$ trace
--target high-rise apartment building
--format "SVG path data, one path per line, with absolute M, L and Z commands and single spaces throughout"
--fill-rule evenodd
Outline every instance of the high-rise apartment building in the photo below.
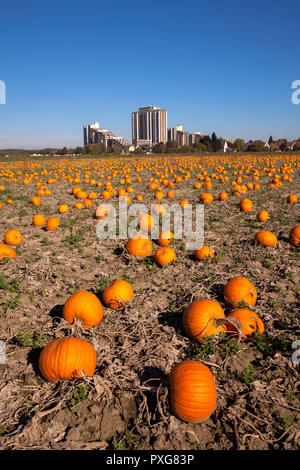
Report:
M 150 146 L 160 142 L 167 143 L 167 113 L 166 109 L 161 109 L 157 107 L 151 106 L 146 107 L 142 107 L 137 111 L 132 113 L 132 140 L 133 144 L 138 145 L 141 140 L 149 142 Z

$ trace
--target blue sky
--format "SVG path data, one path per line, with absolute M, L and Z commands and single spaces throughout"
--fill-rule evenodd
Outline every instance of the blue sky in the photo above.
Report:
M 96 121 L 115 134 L 131 139 L 130 116 L 132 111 L 149 104 L 166 108 L 168 112 L 168 128 L 180 124 L 188 131 L 216 132 L 218 136 L 267 139 L 270 135 L 292 139 L 300 136 L 300 105 L 291 104 L 292 82 L 300 78 L 300 0 L 265 0 L 246 2 L 232 0 L 190 1 L 180 2 L 176 0 L 85 2 L 81 0 L 43 2 L 31 0 L 23 1 L 18 0 L 0 5 L 0 79 L 6 82 L 6 105 L 0 105 L 0 148 L 31 148 L 73 146 L 82 145 L 82 125 Z

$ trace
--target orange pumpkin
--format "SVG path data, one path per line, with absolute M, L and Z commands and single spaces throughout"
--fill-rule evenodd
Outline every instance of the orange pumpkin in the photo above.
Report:
M 250 199 L 244 198 L 246 199 L 241 200 L 240 205 L 240 209 L 244 212 L 248 212 L 252 211 L 253 205 L 252 201 Z
M 226 200 L 228 197 L 228 196 L 227 192 L 223 191 L 221 192 L 220 192 L 219 196 L 219 200 L 222 201 Z
M 241 276 L 233 277 L 225 286 L 224 291 L 224 297 L 227 304 L 233 307 L 238 306 L 243 301 L 247 306 L 251 306 L 255 305 L 257 297 L 257 292 L 254 285 L 246 278 Z
M 60 205 L 58 210 L 60 214 L 68 212 L 69 208 L 66 204 L 61 204 L 63 205 Z
M 36 196 L 33 196 L 30 200 L 30 202 L 36 206 L 40 206 L 42 203 L 42 199 L 41 201 L 40 197 Z
M 289 239 L 290 243 L 294 246 L 298 246 L 300 242 L 300 225 L 295 225 L 291 230 L 289 234 Z
M 44 226 L 46 224 L 46 220 L 44 216 L 45 215 L 40 214 L 36 214 L 35 216 L 34 214 L 33 221 L 33 225 L 36 226 Z
M 298 199 L 296 195 L 294 194 L 290 194 L 287 198 L 287 202 L 290 203 L 296 203 Z
M 21 244 L 23 239 L 22 234 L 17 230 L 10 230 L 5 234 L 4 238 L 4 242 L 8 245 L 10 245 L 17 246 Z
M 101 206 L 98 206 L 95 212 L 95 217 L 99 219 L 101 219 L 107 217 L 108 213 L 109 213 L 109 209 L 104 205 L 99 205 Z
M 217 325 L 216 319 L 224 318 L 225 316 L 224 312 L 220 304 L 214 300 L 204 299 L 202 300 L 197 300 L 191 303 L 184 313 L 183 318 L 183 327 L 188 337 L 200 343 L 205 337 L 221 333 L 226 331 L 225 324 Z
M 160 266 L 164 266 L 169 264 L 175 261 L 176 257 L 176 255 L 173 249 L 169 247 L 160 247 L 155 251 L 154 258 L 155 262 Z
M 87 200 L 86 198 L 83 202 L 83 205 L 87 207 L 92 207 L 93 205 L 93 204 L 92 200 L 87 198 Z
M 60 220 L 58 218 L 54 217 L 49 217 L 46 224 L 46 231 L 50 231 L 55 229 L 60 226 Z
M 56 339 L 47 344 L 43 349 L 39 358 L 39 369 L 44 378 L 54 383 L 58 382 L 61 379 L 72 379 L 85 377 L 93 375 L 96 367 L 96 353 L 92 345 L 88 342 L 84 340 L 72 337 L 67 337 L 62 339 Z
M 103 317 L 103 309 L 102 305 L 100 301 L 96 295 L 90 292 L 84 291 L 78 291 L 70 296 L 66 302 L 63 309 L 63 317 L 69 324 L 73 323 L 74 319 L 81 319 L 83 328 L 90 328 L 98 324 L 102 321 Z
M 144 257 L 149 256 L 152 252 L 152 243 L 150 239 L 145 236 L 141 234 L 138 234 L 128 239 L 126 246 L 126 249 L 129 254 L 138 257 Z
M 139 227 L 140 227 L 142 231 L 146 232 L 150 231 L 153 226 L 154 223 L 153 218 L 150 214 L 144 213 L 139 217 Z
M 161 215 L 166 214 L 167 210 L 164 206 L 162 206 L 164 205 L 159 203 L 155 205 L 153 209 L 155 213 L 158 213 L 156 214 Z
M 163 247 L 169 246 L 171 242 L 174 238 L 174 234 L 170 231 L 169 230 L 162 232 L 159 235 L 159 237 L 157 241 L 157 243 L 161 246 L 165 246 Z
M 121 308 L 127 301 L 132 299 L 133 295 L 133 290 L 131 285 L 127 281 L 121 280 L 116 280 L 107 287 L 104 291 L 102 295 L 103 300 L 106 306 L 114 309 Z
M 264 210 L 260 211 L 257 215 L 257 217 L 258 221 L 263 222 L 267 221 L 269 217 L 268 211 Z
M 200 362 L 191 360 L 186 360 L 174 367 L 168 377 L 170 392 L 170 401 L 171 409 L 174 415 L 186 422 L 197 423 L 204 421 L 211 415 L 215 408 L 216 402 L 216 388 L 214 378 L 209 368 Z
M 79 190 L 80 191 L 76 192 L 76 198 L 79 199 L 86 199 L 87 197 L 87 193 L 85 191 Z
M 260 244 L 266 247 L 270 247 L 276 245 L 277 243 L 277 239 L 276 235 L 269 231 L 265 230 L 255 233 L 254 240 L 257 244 Z
M 214 251 L 208 246 L 201 246 L 203 247 L 199 247 L 195 252 L 195 257 L 200 260 L 204 260 L 207 258 L 213 258 L 214 256 Z
M 8 246 L 3 243 L 0 243 L 0 259 L 6 258 L 16 258 L 16 253 L 14 249 Z
M 257 314 L 250 310 L 246 309 L 237 309 L 228 315 L 226 319 L 233 319 L 237 320 L 237 324 L 229 322 L 226 325 L 227 331 L 233 336 L 239 336 L 239 328 L 243 336 L 240 340 L 244 340 L 248 337 L 252 336 L 256 332 L 263 333 L 265 329 L 262 321 Z

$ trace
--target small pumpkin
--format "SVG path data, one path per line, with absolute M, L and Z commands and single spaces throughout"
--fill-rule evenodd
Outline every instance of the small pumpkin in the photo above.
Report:
M 169 264 L 175 261 L 176 259 L 176 255 L 173 249 L 169 247 L 160 247 L 155 251 L 154 258 L 155 262 L 160 266 L 164 266 Z
M 159 203 L 155 205 L 153 209 L 155 213 L 159 214 L 157 215 L 162 215 L 167 213 L 167 210 L 164 205 Z
M 213 249 L 208 246 L 201 246 L 203 247 L 199 247 L 195 252 L 195 257 L 200 260 L 204 260 L 208 258 L 212 258 L 214 257 L 214 253 Z
M 109 213 L 109 209 L 104 205 L 99 205 L 101 206 L 98 206 L 95 212 L 95 217 L 99 219 L 101 219 L 107 217 Z
M 243 336 L 239 339 L 244 340 L 248 338 L 246 337 L 250 337 L 256 332 L 263 333 L 265 330 L 264 325 L 262 321 L 257 314 L 250 310 L 246 309 L 237 309 L 228 315 L 226 319 L 234 319 L 238 321 L 237 325 L 231 321 L 226 324 L 227 331 L 233 336 L 239 336 L 239 327 Z
M 54 230 L 58 227 L 60 226 L 60 220 L 58 218 L 54 217 L 49 217 L 46 224 L 46 231 L 49 231 Z
M 33 225 L 36 226 L 44 226 L 46 224 L 46 220 L 44 216 L 45 215 L 40 214 L 36 214 L 35 216 L 34 214 L 33 221 Z
M 204 421 L 211 415 L 215 408 L 216 404 L 216 388 L 213 375 L 208 367 L 198 361 L 190 360 L 186 360 L 175 366 L 169 375 L 168 379 L 170 391 L 170 401 L 171 409 L 174 415 L 186 422 L 197 423 Z
M 149 256 L 152 252 L 152 243 L 150 239 L 144 235 L 140 234 L 136 234 L 136 235 L 128 239 L 126 246 L 126 249 L 129 254 L 138 257 L 144 257 Z
M 268 211 L 264 210 L 261 210 L 257 215 L 257 217 L 258 221 L 263 222 L 267 221 L 269 217 Z
M 63 213 L 64 213 L 68 212 L 69 208 L 68 205 L 64 204 L 63 204 L 59 206 L 58 212 L 62 214 Z
M 297 202 L 298 200 L 297 196 L 294 194 L 290 194 L 287 198 L 287 203 L 288 203 L 292 204 Z
M 253 202 L 249 199 L 245 198 L 241 200 L 240 205 L 240 209 L 244 212 L 248 212 L 252 211 L 253 207 Z
M 17 230 L 10 230 L 5 234 L 4 238 L 4 242 L 8 245 L 10 245 L 17 246 L 21 244 L 23 239 L 22 234 Z
M 139 227 L 140 227 L 142 231 L 146 232 L 150 231 L 153 226 L 154 223 L 153 218 L 151 215 L 152 214 L 144 213 L 139 217 Z
M 300 225 L 295 225 L 291 230 L 289 234 L 289 239 L 290 243 L 294 246 L 298 246 L 300 242 Z
M 90 292 L 84 291 L 78 291 L 70 296 L 66 302 L 63 309 L 63 317 L 69 324 L 73 323 L 74 319 L 81 319 L 83 328 L 90 328 L 97 325 L 102 321 L 103 317 L 103 309 L 102 305 L 100 301 L 96 295 Z
M 104 291 L 102 295 L 103 300 L 105 305 L 113 309 L 121 308 L 126 302 L 132 299 L 133 295 L 133 290 L 131 284 L 124 280 L 116 280 L 107 287 Z
M 239 306 L 240 302 L 244 302 L 247 306 L 251 306 L 255 305 L 257 297 L 257 292 L 254 285 L 246 278 L 241 276 L 233 277 L 225 286 L 224 291 L 224 297 L 227 304 L 233 307 Z
M 220 192 L 219 196 L 219 200 L 222 201 L 226 200 L 228 197 L 228 196 L 227 192 L 223 191 L 221 192 Z
M 163 247 L 169 246 L 171 242 L 174 238 L 174 234 L 170 231 L 169 230 L 162 232 L 159 235 L 159 237 L 157 241 L 157 243 L 161 246 L 165 246 Z
M 43 349 L 39 358 L 39 369 L 44 378 L 54 383 L 58 382 L 61 379 L 72 379 L 85 377 L 93 375 L 96 367 L 96 353 L 92 345 L 87 341 L 72 337 L 68 337 L 61 339 L 56 339 L 47 344 Z
M 254 239 L 255 243 L 260 244 L 266 247 L 271 247 L 277 244 L 277 239 L 276 235 L 269 231 L 265 230 L 261 231 L 260 231 L 255 234 Z
M 188 337 L 200 343 L 205 337 L 221 333 L 226 331 L 225 324 L 217 325 L 216 319 L 226 318 L 224 312 L 221 306 L 217 301 L 208 299 L 203 299 L 192 302 L 183 314 L 183 327 Z

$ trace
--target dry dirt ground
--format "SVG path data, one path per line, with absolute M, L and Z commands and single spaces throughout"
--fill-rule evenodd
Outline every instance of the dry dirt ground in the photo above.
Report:
M 300 203 L 287 205 L 286 198 L 291 192 L 300 196 L 300 175 L 295 167 L 293 182 L 272 190 L 267 185 L 272 178 L 265 176 L 259 181 L 261 190 L 246 192 L 255 205 L 251 213 L 241 213 L 238 205 L 242 196 L 231 196 L 222 203 L 216 199 L 221 190 L 231 191 L 232 172 L 228 183 L 213 182 L 214 202 L 205 208 L 205 242 L 215 250 L 215 258 L 206 262 L 197 261 L 180 240 L 175 241 L 176 263 L 160 269 L 151 257 L 143 260 L 131 259 L 124 250 L 124 241 L 98 241 L 95 232 L 97 221 L 93 216 L 94 208 L 77 211 L 72 208 L 76 201 L 71 191 L 74 184 L 64 181 L 49 186 L 53 195 L 42 197 L 43 205 L 39 208 L 28 203 L 37 190 L 32 183 L 27 186 L 10 182 L 4 183 L 6 189 L 0 193 L 4 207 L 0 212 L 1 242 L 6 231 L 15 227 L 23 233 L 23 243 L 17 248 L 17 260 L 0 262 L 0 339 L 6 343 L 6 364 L 0 365 L 0 445 L 2 449 L 220 449 L 300 449 L 299 367 L 292 363 L 292 342 L 300 338 L 299 318 L 300 304 L 300 251 L 289 244 L 288 237 L 291 227 L 300 223 Z M 223 286 L 233 276 L 245 276 L 255 284 L 258 294 L 255 310 L 265 323 L 266 335 L 239 344 L 225 336 L 211 339 L 200 345 L 187 338 L 182 327 L 182 313 L 192 300 L 203 298 L 217 299 L 228 314 L 223 295 Z M 210 368 L 215 378 L 217 389 L 217 407 L 208 420 L 199 424 L 187 424 L 170 413 L 167 376 L 174 365 L 188 358 L 200 360 Z M 49 384 L 39 373 L 38 359 L 41 348 L 54 338 L 61 338 L 71 334 L 89 340 L 97 351 L 97 366 L 93 378 Z M 79 290 L 89 290 L 99 295 L 109 283 L 116 279 L 124 279 L 132 283 L 135 297 L 121 310 L 104 309 L 104 321 L 90 330 L 67 324 L 62 317 L 62 307 L 69 296 Z M 55 217 L 60 203 L 69 204 L 69 212 L 59 216 L 63 225 L 51 233 L 32 225 L 32 216 L 37 213 Z M 194 170 L 190 178 L 175 186 L 175 203 L 187 198 L 192 203 L 198 202 L 201 190 L 192 189 L 196 179 Z M 254 247 L 253 235 L 263 227 L 278 235 L 278 245 L 272 248 Z M 135 192 L 142 194 L 148 207 L 154 202 L 153 193 L 147 189 L 151 172 L 141 171 L 142 182 L 132 182 Z M 256 215 L 260 209 L 268 209 L 271 218 L 264 224 L 257 222 Z M 99 188 L 81 182 L 80 186 L 89 191 L 101 192 Z M 4 203 L 9 196 L 16 202 L 12 207 Z M 117 197 L 109 201 L 117 206 Z M 112 183 L 117 190 L 122 185 Z

